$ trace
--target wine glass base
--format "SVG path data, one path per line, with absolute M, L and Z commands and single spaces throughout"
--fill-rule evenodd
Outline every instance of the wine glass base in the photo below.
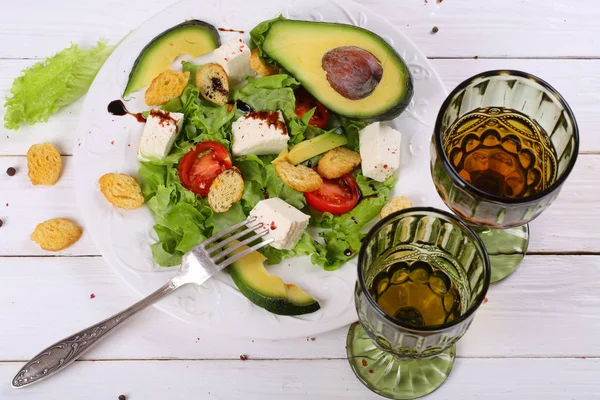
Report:
M 455 345 L 436 356 L 428 359 L 400 359 L 393 355 L 379 349 L 374 343 L 359 323 L 351 324 L 347 338 L 347 354 L 350 365 L 357 378 L 370 390 L 384 397 L 392 399 L 415 399 L 431 393 L 441 386 L 447 378 L 453 367 L 455 359 Z
M 529 242 L 529 225 L 527 224 L 522 226 L 505 229 L 493 229 L 471 226 L 482 240 L 488 253 L 491 266 L 491 283 L 498 282 L 514 272 L 525 256 Z

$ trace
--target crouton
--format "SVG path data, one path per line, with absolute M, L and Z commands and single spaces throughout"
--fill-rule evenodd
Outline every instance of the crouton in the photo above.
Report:
M 217 213 L 222 213 L 228 211 L 232 205 L 240 201 L 244 191 L 244 181 L 241 173 L 238 168 L 233 167 L 220 173 L 211 184 L 207 198 L 210 208 Z
M 252 49 L 250 60 L 251 64 L 251 68 L 258 74 L 262 76 L 268 76 L 273 75 L 279 73 L 279 68 L 276 66 L 271 66 L 266 63 L 264 59 L 260 56 L 258 48 Z
M 141 207 L 144 203 L 144 199 L 142 195 L 140 186 L 138 182 L 135 178 L 125 174 L 108 173 L 104 175 L 99 179 L 100 189 L 105 198 L 112 204 L 123 209 L 135 209 Z
M 59 180 L 62 167 L 62 160 L 58 151 L 51 143 L 44 143 L 42 144 L 35 144 L 31 146 L 27 153 L 28 171 L 28 177 L 33 185 L 53 185 Z
M 360 164 L 361 160 L 360 154 L 353 151 L 345 147 L 341 146 L 328 151 L 319 161 L 317 168 L 318 172 L 322 177 L 330 179 L 338 178 L 346 174 L 351 172 L 354 168 Z
M 218 105 L 223 105 L 227 103 L 229 98 L 229 79 L 227 73 L 221 65 L 214 63 L 210 63 L 202 66 L 198 71 L 195 78 L 195 85 L 199 88 L 200 94 L 203 98 Z
M 404 196 L 400 196 L 391 199 L 384 205 L 380 212 L 380 217 L 382 219 L 391 214 L 398 211 L 408 208 L 412 207 L 412 203 L 409 199 Z
M 39 223 L 29 238 L 38 244 L 43 250 L 52 251 L 58 251 L 66 248 L 78 241 L 82 234 L 82 228 L 77 225 L 71 220 L 62 218 L 58 218 Z
M 166 70 L 153 79 L 145 94 L 145 101 L 148 106 L 160 106 L 166 104 L 172 99 L 180 97 L 184 90 L 188 82 L 190 76 L 190 72 L 179 72 L 171 70 Z
M 319 189 L 323 186 L 323 182 L 319 174 L 312 169 L 300 164 L 295 166 L 288 162 L 280 162 L 275 164 L 277 174 L 285 184 L 300 192 L 311 192 Z

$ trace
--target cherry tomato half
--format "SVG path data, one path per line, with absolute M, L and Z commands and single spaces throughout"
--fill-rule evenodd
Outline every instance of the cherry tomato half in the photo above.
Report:
M 329 112 L 327 108 L 313 97 L 306 89 L 300 87 L 295 90 L 296 103 L 295 108 L 296 115 L 300 118 L 307 112 L 316 106 L 316 109 L 313 115 L 309 121 L 309 124 L 321 128 L 325 126 L 329 118 Z
M 199 144 L 185 155 L 180 162 L 178 171 L 180 180 L 185 188 L 203 197 L 207 196 L 211 185 L 215 178 L 223 171 L 232 167 L 231 159 L 226 149 L 220 144 L 216 142 L 208 141 Z
M 344 214 L 350 211 L 356 206 L 360 199 L 361 195 L 360 190 L 355 180 L 351 174 L 346 174 L 341 177 L 336 179 L 329 179 L 323 178 L 323 187 L 317 191 L 304 193 L 308 205 L 315 210 L 321 212 L 328 212 L 335 215 L 339 215 Z

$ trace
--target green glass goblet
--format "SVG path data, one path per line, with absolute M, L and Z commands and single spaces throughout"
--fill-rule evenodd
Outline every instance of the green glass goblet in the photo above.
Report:
M 347 355 L 352 369 L 362 383 L 377 394 L 394 399 L 414 399 L 431 393 L 445 381 L 453 367 L 455 359 L 455 344 L 469 328 L 475 312 L 484 300 L 490 281 L 490 265 L 483 243 L 467 225 L 451 214 L 432 208 L 410 208 L 387 216 L 373 227 L 364 239 L 358 258 L 358 280 L 355 290 L 355 302 L 360 322 L 351 326 L 347 338 Z
M 514 271 L 522 260 L 527 250 L 529 239 L 528 223 L 541 214 L 557 197 L 563 184 L 573 168 L 578 154 L 579 139 L 577 123 L 570 108 L 562 96 L 546 82 L 530 74 L 512 70 L 497 70 L 482 73 L 466 80 L 450 93 L 439 111 L 432 139 L 431 152 L 431 172 L 436 189 L 447 206 L 479 234 L 485 245 L 491 262 L 493 282 L 503 279 Z

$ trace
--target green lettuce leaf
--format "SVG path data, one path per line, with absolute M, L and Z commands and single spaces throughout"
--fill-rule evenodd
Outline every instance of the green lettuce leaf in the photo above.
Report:
M 113 50 L 115 46 L 108 46 L 104 40 L 100 40 L 94 49 L 83 50 L 74 44 L 42 62 L 39 62 L 24 70 L 22 75 L 15 79 L 11 88 L 11 96 L 6 98 L 5 106 L 6 112 L 4 116 L 5 128 L 18 130 L 21 124 L 32 125 L 39 122 L 47 122 L 49 117 L 61 108 L 74 102 L 87 92 L 99 70 Z

